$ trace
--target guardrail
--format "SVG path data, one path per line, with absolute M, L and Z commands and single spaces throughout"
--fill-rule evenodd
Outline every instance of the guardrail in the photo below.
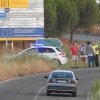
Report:
M 94 100 L 93 95 L 91 92 L 88 92 L 87 95 L 87 100 L 91 100 L 91 96 L 89 95 L 92 95 L 92 97 Z

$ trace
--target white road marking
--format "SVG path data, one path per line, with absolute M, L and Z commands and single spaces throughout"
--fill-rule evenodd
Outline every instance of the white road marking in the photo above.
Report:
M 45 86 L 41 88 L 36 95 L 33 100 L 36 100 L 41 91 L 47 86 Z M 92 75 L 80 77 L 80 80 L 82 78 L 86 78 L 94 76 L 99 76 L 100 74 L 96 74 L 98 75 Z
M 80 77 L 81 78 L 86 78 L 94 76 L 99 76 L 100 74 L 95 74 L 97 75 L 92 75 Z
M 8 82 L 12 80 L 18 79 L 26 77 L 28 77 L 32 76 L 32 77 L 36 75 L 48 74 L 49 72 L 45 73 L 44 73 L 31 75 L 20 77 L 9 79 L 2 82 L 0 82 L 0 84 Z
M 47 86 L 45 86 L 41 88 L 36 95 L 33 100 L 36 100 L 41 91 Z
M 5 82 L 11 81 L 11 80 L 20 79 L 20 78 L 29 77 L 29 76 L 42 75 L 42 74 L 47 74 L 51 72 L 47 72 L 47 73 L 40 73 L 40 74 L 28 75 L 28 76 L 23 76 L 23 77 L 12 78 L 12 79 L 9 79 L 2 82 L 0 82 L 0 85 L 1 83 L 5 83 Z M 81 67 L 80 69 L 74 69 L 74 70 L 84 70 Z M 89 70 L 95 70 L 96 68 L 95 69 L 94 68 L 92 68 L 91 69 L 89 68 Z M 67 70 L 70 70 L 73 71 L 73 69 L 67 69 Z M 86 69 L 87 70 L 87 68 Z M 98 68 L 97 68 L 98 69 Z M 85 69 L 84 69 L 85 70 Z M 81 78 L 82 78 L 82 77 Z
M 37 74 L 26 76 L 20 77 L 11 79 L 1 82 L 0 83 L 0 84 L 3 83 L 13 80 L 26 77 L 38 75 L 44 74 L 48 74 L 49 72 L 45 73 Z M 41 91 L 47 86 L 45 86 L 41 88 L 35 96 L 33 100 L 36 100 Z M 100 74 L 96 74 L 98 75 L 92 75 L 80 77 L 80 80 L 82 78 L 86 78 L 94 76 L 99 76 Z M 79 70 L 83 70 L 81 69 L 76 69 Z

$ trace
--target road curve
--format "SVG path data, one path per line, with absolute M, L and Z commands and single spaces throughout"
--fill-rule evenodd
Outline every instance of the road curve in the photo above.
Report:
M 86 41 L 98 41 L 96 42 L 100 43 L 100 36 L 92 36 L 86 35 L 82 34 L 84 35 L 74 34 L 74 39 Z M 70 34 L 66 34 L 66 35 L 63 36 L 69 38 L 70 38 Z
M 90 90 L 91 84 L 94 79 L 100 76 L 100 68 L 81 68 L 77 69 L 70 69 L 68 70 L 72 70 L 75 74 L 76 77 L 80 77 L 81 78 L 78 82 L 78 88 L 77 97 L 73 97 L 69 94 L 51 94 L 51 96 L 46 96 L 46 81 L 48 80 L 44 79 L 45 74 L 46 75 L 49 75 L 49 73 L 47 74 L 48 73 L 38 75 L 34 75 L 20 78 L 0 83 L 0 100 L 67 100 L 65 99 L 70 100 L 87 100 L 87 94 Z

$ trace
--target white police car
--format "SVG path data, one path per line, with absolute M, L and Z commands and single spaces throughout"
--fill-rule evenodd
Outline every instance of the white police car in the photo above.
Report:
M 13 58 L 14 56 L 14 58 L 24 54 L 31 55 L 35 55 L 41 57 L 43 57 L 49 59 L 53 62 L 55 62 L 57 66 L 60 66 L 62 64 L 66 64 L 67 60 L 66 54 L 59 48 L 50 46 L 33 46 L 20 52 L 14 55 L 9 55 L 5 58 Z

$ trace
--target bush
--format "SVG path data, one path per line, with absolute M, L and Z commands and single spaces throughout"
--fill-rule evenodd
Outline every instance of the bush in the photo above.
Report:
M 98 78 L 97 80 L 94 80 L 93 84 L 92 82 L 91 90 L 92 95 L 93 93 L 91 100 L 100 100 L 100 80 Z
M 48 60 L 36 57 L 32 57 L 24 56 L 24 59 L 23 57 L 19 57 L 15 59 L 12 59 L 14 58 L 8 60 L 6 59 L 5 58 L 5 54 L 2 54 L 0 57 L 0 82 L 8 79 L 19 77 L 30 75 L 35 74 L 47 72 L 52 71 L 52 70 L 58 68 L 55 66 L 49 61 Z

